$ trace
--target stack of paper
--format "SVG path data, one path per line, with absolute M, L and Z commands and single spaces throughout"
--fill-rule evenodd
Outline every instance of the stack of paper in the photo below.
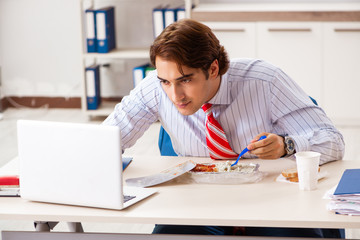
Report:
M 16 159 L 12 160 L 0 168 L 0 197 L 19 197 L 19 181 L 18 158 L 14 158 Z
M 334 192 L 330 196 L 332 200 L 327 206 L 328 210 L 333 211 L 338 214 L 355 215 L 360 215 L 360 169 L 348 169 L 345 170 L 341 179 L 339 183 Z

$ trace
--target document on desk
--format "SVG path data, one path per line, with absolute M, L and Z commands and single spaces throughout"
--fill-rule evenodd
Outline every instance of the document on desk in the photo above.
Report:
M 160 184 L 168 181 L 180 176 L 194 168 L 196 165 L 196 163 L 190 160 L 183 163 L 177 165 L 173 167 L 160 172 L 160 173 L 148 176 L 143 177 L 126 179 L 125 182 L 126 182 L 128 186 L 143 187 L 148 187 Z
M 355 194 L 360 194 L 360 169 L 346 169 L 343 174 L 336 189 L 334 193 L 334 195 L 338 195 Z
M 355 215 L 360 215 L 360 169 L 346 169 L 343 174 L 341 179 L 340 179 L 339 183 L 333 192 L 333 194 L 330 194 L 331 200 L 327 206 L 328 210 L 333 211 L 338 214 Z
M 0 188 L 0 197 L 20 197 L 20 192 L 19 188 Z

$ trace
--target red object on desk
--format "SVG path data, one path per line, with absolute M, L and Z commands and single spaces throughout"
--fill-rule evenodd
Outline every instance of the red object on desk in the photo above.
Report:
M 3 186 L 19 186 L 19 176 L 15 175 L 11 176 L 0 176 L 0 187 Z

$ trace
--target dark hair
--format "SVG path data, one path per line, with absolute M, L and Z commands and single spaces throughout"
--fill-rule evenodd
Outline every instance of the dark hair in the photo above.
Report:
M 223 75 L 228 70 L 229 64 L 228 56 L 224 48 L 209 27 L 197 21 L 189 19 L 183 19 L 170 25 L 155 39 L 150 49 L 150 58 L 152 65 L 156 67 L 155 60 L 157 56 L 158 56 L 166 60 L 170 60 L 177 63 L 180 73 L 184 74 L 180 66 L 186 66 L 192 68 L 200 68 L 205 74 L 206 78 L 208 78 L 208 70 L 215 59 L 217 59 L 219 63 L 219 76 Z

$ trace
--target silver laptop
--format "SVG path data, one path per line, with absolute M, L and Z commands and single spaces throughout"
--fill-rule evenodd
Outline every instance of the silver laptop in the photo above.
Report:
M 20 120 L 17 122 L 18 138 L 18 149 L 20 165 L 20 194 L 22 198 L 35 201 L 114 209 L 123 209 L 155 193 L 155 189 L 128 187 L 123 187 L 122 171 L 122 156 L 120 130 L 118 127 L 101 125 L 40 121 Z

